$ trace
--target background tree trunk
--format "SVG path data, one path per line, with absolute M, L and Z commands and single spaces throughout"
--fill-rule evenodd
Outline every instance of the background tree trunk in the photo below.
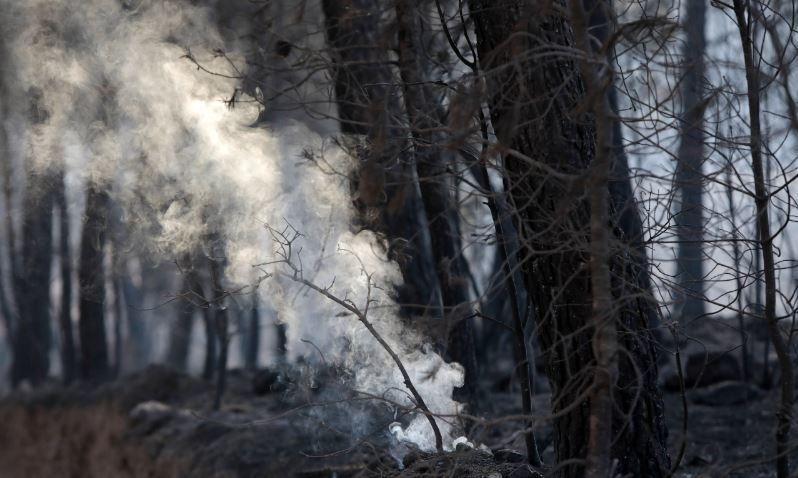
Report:
M 50 285 L 52 258 L 52 224 L 54 197 L 52 186 L 57 177 L 50 171 L 41 172 L 29 157 L 25 164 L 27 181 L 23 209 L 22 236 L 22 262 L 16 283 L 16 294 L 19 316 L 14 332 L 14 349 L 11 373 L 13 386 L 19 385 L 22 380 L 28 380 L 34 385 L 41 383 L 48 376 L 50 365 L 49 354 L 52 343 L 50 300 Z M 37 127 L 45 123 L 50 115 L 44 107 L 44 93 L 36 88 L 30 88 L 28 92 L 29 102 L 29 119 L 32 126 L 29 148 L 37 148 Z
M 72 258 L 69 240 L 70 235 L 69 214 L 67 206 L 65 184 L 66 179 L 65 170 L 59 173 L 59 181 L 55 189 L 56 200 L 59 211 L 60 227 L 60 242 L 59 246 L 60 256 L 61 292 L 61 306 L 59 316 L 59 322 L 61 334 L 61 354 L 63 379 L 66 384 L 71 383 L 77 375 L 77 361 L 72 320 Z
M 196 307 L 193 295 L 192 279 L 190 276 L 193 272 L 189 262 L 188 269 L 183 269 L 183 283 L 180 292 L 180 297 L 178 307 L 178 312 L 170 332 L 169 347 L 167 355 L 167 363 L 178 370 L 187 371 L 191 333 L 194 321 L 194 315 Z
M 80 300 L 79 306 L 80 312 L 79 325 L 80 347 L 80 368 L 81 378 L 88 381 L 96 382 L 108 379 L 110 374 L 105 317 L 105 275 L 103 263 L 109 212 L 109 196 L 101 186 L 91 184 L 88 189 L 85 216 L 83 227 L 79 270 Z
M 679 193 L 679 210 L 675 217 L 677 240 L 677 286 L 674 304 L 677 318 L 685 325 L 705 314 L 703 258 L 702 248 L 704 220 L 702 164 L 704 157 L 704 114 L 705 106 L 703 94 L 705 39 L 704 31 L 707 3 L 703 0 L 687 0 L 687 16 L 684 26 L 686 37 L 683 54 L 685 70 L 682 85 L 681 143 L 678 152 L 676 183 Z

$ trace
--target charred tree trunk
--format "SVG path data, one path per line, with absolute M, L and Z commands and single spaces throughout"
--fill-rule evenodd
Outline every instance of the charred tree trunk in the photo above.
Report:
M 277 357 L 280 362 L 285 362 L 287 358 L 287 326 L 285 323 L 277 321 L 275 324 Z
M 61 171 L 59 181 L 55 191 L 57 204 L 59 210 L 60 228 L 60 253 L 61 295 L 61 305 L 59 317 L 59 323 L 61 335 L 61 354 L 63 381 L 69 385 L 77 376 L 77 363 L 71 310 L 72 300 L 72 260 L 69 237 L 70 237 L 69 216 L 66 199 L 65 182 L 65 171 Z
M 130 275 L 130 263 L 127 260 L 123 266 L 122 284 L 122 294 L 127 308 L 126 312 L 127 324 L 127 339 L 125 348 L 128 359 L 128 364 L 131 370 L 135 370 L 145 365 L 150 360 L 150 345 L 145 322 L 142 319 L 139 312 L 143 307 L 143 301 L 142 292 L 134 283 Z
M 114 293 L 114 323 L 113 336 L 114 348 L 113 371 L 113 377 L 119 377 L 123 370 L 124 363 L 123 342 L 123 326 L 125 315 L 124 310 L 124 306 L 122 298 L 122 289 L 121 280 L 114 271 L 114 276 L 110 283 Z
M 590 403 L 587 397 L 594 378 L 593 330 L 587 322 L 591 314 L 592 291 L 588 249 L 590 242 L 589 220 L 590 210 L 585 193 L 584 175 L 596 156 L 595 118 L 584 111 L 586 94 L 574 61 L 566 54 L 551 54 L 552 47 L 573 49 L 572 28 L 568 19 L 562 17 L 563 1 L 554 8 L 518 0 L 493 2 L 472 0 L 470 4 L 478 41 L 478 52 L 486 81 L 491 117 L 504 155 L 509 195 L 516 209 L 516 219 L 522 246 L 521 257 L 527 290 L 539 326 L 547 372 L 552 387 L 556 450 L 563 476 L 582 476 L 588 447 Z M 620 359 L 618 379 L 612 388 L 613 406 L 611 460 L 617 460 L 616 473 L 655 477 L 667 474 L 668 464 L 662 401 L 656 386 L 656 357 L 648 327 L 649 317 L 635 308 L 632 300 L 621 300 L 615 287 L 611 306 L 616 310 L 619 346 L 627 352 Z M 623 259 L 624 252 L 613 248 L 610 252 L 611 273 L 632 281 Z
M 440 109 L 441 98 L 431 90 L 425 80 L 424 69 L 419 53 L 423 50 L 419 13 L 415 6 L 417 2 L 406 0 L 396 0 L 399 47 L 399 68 L 415 156 L 415 163 L 420 185 L 421 195 L 429 229 L 435 270 L 440 288 L 449 337 L 446 344 L 448 357 L 463 365 L 466 372 L 465 390 L 475 399 L 477 369 L 472 321 L 465 318 L 468 314 L 470 306 L 468 265 L 462 251 L 460 234 L 457 225 L 457 206 L 452 196 L 453 186 L 452 177 L 448 171 L 451 161 L 444 150 L 446 138 L 441 132 L 442 119 L 437 113 Z
M 34 158 L 27 158 L 26 165 L 27 182 L 24 203 L 22 230 L 22 262 L 16 283 L 16 294 L 19 316 L 14 332 L 14 349 L 11 371 L 12 385 L 19 385 L 24 379 L 35 385 L 40 383 L 48 376 L 50 364 L 49 354 L 52 343 L 52 334 L 50 324 L 50 285 L 52 258 L 52 224 L 54 197 L 52 190 L 54 174 L 46 171 L 42 172 L 33 164 Z M 31 88 L 28 93 L 30 99 L 29 112 L 32 139 L 30 145 L 34 154 L 46 154 L 51 152 L 37 151 L 36 139 L 39 134 L 37 127 L 46 122 L 50 113 L 44 109 L 42 90 Z
M 745 316 L 743 302 L 743 296 L 745 288 L 743 278 L 741 254 L 739 243 L 736 238 L 738 228 L 737 223 L 737 210 L 734 200 L 734 190 L 732 184 L 732 172 L 733 166 L 730 161 L 726 166 L 724 177 L 725 189 L 725 193 L 728 204 L 729 210 L 728 214 L 731 225 L 731 231 L 734 236 L 732 242 L 732 256 L 733 262 L 736 266 L 734 273 L 735 277 L 736 297 L 737 315 L 740 340 L 741 380 L 746 383 L 750 381 L 749 347 L 745 325 Z
M 186 268 L 183 269 L 183 283 L 181 289 L 179 307 L 175 321 L 170 332 L 169 349 L 167 359 L 169 365 L 181 371 L 187 371 L 191 331 L 193 326 L 195 309 L 196 309 L 193 286 L 193 271 L 189 260 Z
M 206 343 L 202 377 L 206 380 L 211 380 L 215 375 L 217 360 L 217 329 L 213 311 L 207 303 L 202 309 L 202 315 L 205 332 Z
M 406 146 L 404 115 L 401 110 L 400 91 L 392 85 L 397 81 L 387 53 L 390 43 L 390 31 L 381 17 L 385 8 L 379 0 L 323 0 L 327 37 L 333 61 L 334 88 L 342 133 L 347 136 L 364 139 L 365 145 L 357 150 L 355 156 L 361 160 L 357 173 L 356 203 L 365 226 L 385 234 L 390 244 L 390 254 L 399 262 L 404 278 L 404 285 L 399 288 L 399 299 L 405 312 L 422 315 L 438 307 L 437 291 L 430 250 L 421 212 L 417 181 L 413 172 L 412 158 L 403 153 Z
M 687 17 L 685 25 L 686 37 L 683 54 L 685 67 L 682 90 L 681 142 L 678 152 L 676 183 L 680 196 L 679 200 L 680 208 L 675 218 L 678 244 L 677 261 L 677 287 L 675 301 L 676 315 L 683 324 L 690 324 L 705 313 L 704 294 L 704 278 L 702 248 L 704 220 L 702 163 L 704 151 L 704 118 L 705 103 L 702 90 L 704 71 L 705 36 L 704 31 L 707 3 L 703 0 L 687 0 Z
M 110 203 L 108 193 L 100 186 L 91 184 L 88 188 L 85 217 L 83 225 L 79 270 L 80 298 L 79 305 L 80 369 L 81 379 L 96 382 L 108 379 L 110 372 L 104 306 L 105 308 L 105 273 L 103 263 Z
M 3 317 L 3 324 L 5 328 L 5 335 L 9 350 L 14 351 L 13 334 L 15 318 L 15 311 L 9 294 L 13 295 L 15 274 L 14 233 L 12 219 L 11 189 L 13 168 L 7 133 L 4 125 L 0 125 L 0 172 L 2 179 L 3 197 L 4 201 L 3 220 L 4 235 L 6 243 L 9 272 L 8 276 L 11 280 L 7 283 L 4 276 L 0 270 L 0 313 Z M 6 84 L 6 78 L 0 76 L 0 117 L 7 118 L 10 114 L 10 109 L 7 103 L 8 91 Z M 4 47 L 0 44 L 0 64 L 3 68 L 8 69 L 9 64 Z
M 613 287 L 624 287 L 628 290 L 618 291 L 616 295 L 634 297 L 633 302 L 627 309 L 638 310 L 641 315 L 647 318 L 652 334 L 660 324 L 659 306 L 653 295 L 643 227 L 639 208 L 633 191 L 628 158 L 624 149 L 624 140 L 618 115 L 618 102 L 617 89 L 610 85 L 605 92 L 610 109 L 611 137 L 609 182 L 610 219 L 617 240 L 621 242 L 629 257 L 624 263 L 624 283 L 615 283 Z M 614 15 L 611 3 L 605 0 L 584 0 L 589 16 L 589 33 L 602 42 L 607 42 L 614 19 Z M 611 50 L 599 53 L 607 56 L 610 62 L 616 62 L 615 52 L 611 45 L 607 45 Z
M 215 253 L 209 259 L 210 263 L 211 287 L 210 305 L 213 311 L 213 316 L 219 348 L 219 353 L 217 358 L 216 383 L 213 405 L 214 410 L 220 409 L 226 386 L 228 356 L 230 339 L 229 330 L 229 313 L 227 303 L 227 293 L 222 285 L 223 275 L 223 254 L 217 253 L 221 247 L 218 239 L 211 239 L 211 250 Z
M 755 56 L 756 49 L 752 29 L 750 6 L 741 0 L 733 0 L 733 6 L 743 53 L 745 67 L 750 133 L 751 166 L 753 171 L 756 209 L 756 222 L 762 259 L 765 290 L 764 319 L 778 359 L 780 375 L 780 392 L 778 408 L 776 413 L 777 425 L 775 434 L 776 470 L 778 478 L 787 478 L 790 474 L 790 433 L 793 417 L 795 376 L 789 344 L 785 339 L 777 317 L 777 290 L 774 239 L 778 232 L 772 235 L 770 220 L 770 195 L 763 165 L 763 140 L 760 115 L 760 73 Z
M 260 347 L 260 321 L 259 302 L 257 296 L 253 296 L 252 306 L 249 312 L 249 317 L 244 317 L 242 321 L 248 319 L 248 323 L 246 327 L 246 333 L 243 338 L 244 346 L 244 359 L 245 367 L 249 370 L 255 370 L 257 366 Z

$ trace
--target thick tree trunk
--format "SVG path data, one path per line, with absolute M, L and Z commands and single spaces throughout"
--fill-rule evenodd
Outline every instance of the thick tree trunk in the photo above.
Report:
M 400 95 L 388 53 L 392 33 L 382 19 L 384 5 L 378 0 L 322 0 L 327 35 L 334 67 L 333 71 L 336 99 L 341 130 L 344 135 L 364 139 L 366 146 L 356 149 L 360 162 L 357 181 L 356 202 L 365 226 L 385 234 L 389 242 L 392 256 L 399 262 L 405 282 L 399 289 L 399 299 L 405 312 L 421 315 L 428 314 L 439 315 L 436 284 L 427 233 L 422 216 L 417 181 L 413 169 L 412 158 L 406 154 L 406 126 L 401 107 Z
M 584 113 L 585 91 L 574 61 L 562 54 L 552 54 L 552 48 L 573 48 L 571 24 L 553 9 L 530 2 L 472 0 L 470 4 L 478 41 L 478 52 L 485 77 L 493 124 L 504 152 L 509 195 L 516 209 L 525 281 L 538 324 L 552 392 L 557 457 L 560 462 L 570 461 L 561 468 L 563 476 L 583 476 L 588 443 L 590 402 L 587 397 L 593 381 L 593 330 L 589 325 L 592 296 L 588 249 L 590 243 L 588 202 L 585 196 L 584 174 L 597 153 L 594 116 Z M 625 290 L 613 287 L 613 305 L 618 314 L 619 346 L 627 351 L 620 359 L 618 379 L 613 388 L 613 415 L 611 459 L 619 461 L 616 473 L 655 477 L 667 472 L 668 464 L 661 398 L 656 387 L 656 358 L 648 329 L 648 316 L 634 307 L 634 301 L 617 296 Z M 612 274 L 625 276 L 629 272 L 623 261 L 624 251 L 614 250 L 610 253 Z M 564 9 L 562 2 L 555 2 L 558 10 Z M 624 282 L 636 279 L 626 276 Z
M 80 373 L 83 380 L 96 382 L 108 379 L 110 374 L 105 315 L 105 273 L 103 265 L 110 201 L 107 192 L 100 186 L 91 184 L 88 188 L 85 217 L 83 225 L 79 271 L 80 297 L 79 307 L 80 311 L 79 324 L 80 350 Z
M 21 268 L 16 297 L 19 310 L 19 319 L 15 329 L 13 362 L 12 363 L 12 383 L 15 387 L 23 380 L 27 380 L 34 385 L 41 383 L 48 375 L 50 365 L 49 354 L 52 343 L 52 335 L 50 323 L 50 277 L 52 254 L 52 193 L 41 189 L 41 185 L 30 184 L 45 180 L 34 173 L 28 176 L 29 186 L 26 193 L 31 198 L 26 198 L 23 225 L 23 263 Z
M 470 312 L 468 265 L 462 251 L 460 234 L 456 222 L 458 218 L 457 206 L 452 197 L 454 186 L 448 168 L 453 164 L 444 149 L 447 139 L 442 132 L 442 118 L 439 114 L 441 99 L 429 87 L 424 74 L 425 68 L 419 54 L 423 49 L 422 32 L 419 13 L 415 6 L 417 2 L 406 0 L 396 0 L 399 47 L 399 68 L 415 156 L 415 163 L 419 181 L 422 199 L 430 233 L 433 258 L 449 333 L 447 340 L 447 355 L 464 366 L 466 373 L 465 389 L 473 400 L 476 392 L 477 367 L 472 322 L 465 318 Z
M 676 183 L 679 193 L 679 210 L 675 218 L 678 245 L 677 254 L 677 288 L 674 302 L 676 317 L 687 326 L 705 313 L 703 260 L 702 249 L 704 219 L 702 166 L 704 149 L 704 110 L 703 89 L 705 41 L 704 29 L 707 4 L 704 0 L 687 0 L 687 17 L 684 26 L 686 37 L 683 54 L 685 65 L 682 90 L 681 142 L 678 152 Z

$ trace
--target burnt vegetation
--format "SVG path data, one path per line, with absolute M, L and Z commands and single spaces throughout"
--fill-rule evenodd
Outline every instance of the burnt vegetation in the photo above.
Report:
M 789 0 L 671 1 L 539 0 L 89 0 L 0 0 L 0 371 L 0 476 L 151 477 L 614 477 L 795 476 L 795 319 L 798 308 L 798 251 L 794 246 L 798 137 L 795 3 Z

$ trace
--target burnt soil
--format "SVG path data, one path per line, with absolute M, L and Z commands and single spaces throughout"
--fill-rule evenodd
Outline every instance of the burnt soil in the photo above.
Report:
M 207 410 L 213 394 L 212 384 L 160 367 L 153 367 L 98 388 L 76 385 L 67 388 L 53 385 L 31 392 L 16 392 L 0 402 L 0 478 L 210 477 L 445 477 L 533 477 L 539 474 L 519 461 L 522 441 L 517 420 L 499 418 L 519 412 L 515 394 L 497 393 L 485 398 L 484 416 L 494 417 L 476 423 L 469 432 L 469 439 L 495 450 L 494 456 L 483 451 L 469 450 L 430 456 L 411 449 L 402 468 L 389 451 L 387 423 L 396 418 L 388 415 L 385 423 L 369 418 L 369 429 L 359 428 L 354 438 L 352 425 L 366 416 L 381 416 L 351 401 L 312 391 L 305 394 L 283 390 L 257 395 L 253 392 L 251 373 L 232 371 L 222 411 Z M 772 448 L 774 422 L 772 392 L 742 404 L 722 406 L 689 404 L 688 430 L 684 456 L 676 477 L 772 476 L 773 464 L 766 461 Z M 669 394 L 665 397 L 672 453 L 675 459 L 683 439 L 681 395 Z M 552 463 L 551 430 L 544 422 L 536 432 L 545 462 Z M 545 416 L 547 397 L 542 395 L 535 398 L 537 413 Z M 335 409 L 327 414 L 318 412 L 326 407 Z

